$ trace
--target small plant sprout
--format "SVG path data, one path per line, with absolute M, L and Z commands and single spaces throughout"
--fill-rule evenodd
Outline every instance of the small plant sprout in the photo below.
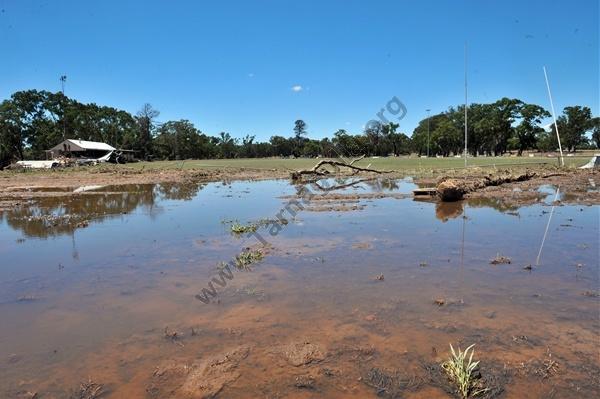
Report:
M 450 358 L 441 365 L 451 381 L 456 385 L 459 395 L 464 399 L 477 396 L 486 392 L 488 388 L 481 388 L 477 381 L 480 377 L 476 372 L 480 361 L 473 361 L 474 351 L 474 344 L 470 346 L 463 351 L 459 348 L 456 352 L 450 343 L 451 354 Z

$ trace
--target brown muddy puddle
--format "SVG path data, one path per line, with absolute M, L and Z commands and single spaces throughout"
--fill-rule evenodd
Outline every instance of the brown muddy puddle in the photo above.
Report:
M 453 397 L 437 365 L 447 357 L 450 343 L 463 348 L 473 343 L 492 397 L 529 398 L 554 397 L 596 397 L 600 386 L 599 333 L 599 207 L 551 205 L 551 200 L 518 209 L 490 200 L 441 204 L 405 198 L 416 186 L 409 180 L 374 180 L 326 192 L 310 184 L 307 189 L 314 193 L 346 194 L 358 208 L 314 212 L 287 206 L 300 189 L 284 181 L 143 185 L 99 188 L 74 196 L 42 197 L 27 206 L 0 214 L 0 398 L 74 398 L 95 396 L 90 380 L 103 386 L 97 397 L 116 398 L 245 397 L 290 398 Z M 243 248 L 260 246 L 257 236 L 232 236 L 226 221 L 248 222 L 276 218 L 279 212 L 288 223 L 258 228 L 261 240 L 269 242 L 265 258 L 249 271 L 234 270 L 223 286 L 213 283 L 217 296 L 204 295 L 210 304 L 196 298 L 219 273 L 218 264 L 237 255 Z M 510 257 L 511 263 L 489 264 L 497 256 Z M 351 182 L 325 180 L 321 188 Z M 548 227 L 541 254 L 539 248 Z

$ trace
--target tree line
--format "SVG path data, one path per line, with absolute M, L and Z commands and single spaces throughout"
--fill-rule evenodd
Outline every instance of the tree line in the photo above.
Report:
M 411 153 L 447 156 L 462 154 L 464 147 L 464 106 L 451 107 L 446 111 L 421 120 L 410 137 L 400 131 L 397 123 L 369 123 L 363 132 L 353 134 L 343 129 L 337 130 L 332 136 L 321 139 L 307 138 L 308 125 L 302 120 L 295 121 L 291 136 L 273 135 L 267 142 L 259 142 L 250 134 L 238 139 L 225 132 L 213 137 L 203 133 L 188 120 L 158 122 L 159 112 L 147 103 L 134 115 L 112 107 L 81 103 L 58 92 L 28 90 L 14 93 L 0 104 L 0 166 L 21 159 L 44 159 L 46 150 L 67 138 L 104 142 L 118 148 L 135 150 L 139 159 L 187 159 L 281 157 L 329 157 L 362 155 L 373 156 L 406 155 Z M 519 154 L 527 150 L 553 151 L 558 148 L 554 126 L 548 132 L 540 124 L 551 115 L 542 107 L 515 99 L 503 98 L 493 103 L 485 104 L 470 104 L 468 108 L 468 152 L 473 155 L 500 155 L 513 151 Z M 590 108 L 585 106 L 567 106 L 557 120 L 563 150 L 570 151 L 583 148 L 600 148 L 600 118 L 592 116 Z M 586 136 L 591 131 L 591 140 Z

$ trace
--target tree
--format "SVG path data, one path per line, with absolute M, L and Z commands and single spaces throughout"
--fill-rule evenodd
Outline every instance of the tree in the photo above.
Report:
M 593 127 L 592 136 L 592 140 L 596 147 L 596 148 L 600 148 L 600 117 L 597 117 L 593 119 L 592 123 Z
M 106 142 L 118 148 L 138 150 L 142 158 L 178 159 L 289 156 L 324 156 L 328 157 L 366 155 L 401 155 L 413 151 L 423 154 L 427 149 L 427 118 L 420 121 L 411 138 L 398 131 L 398 124 L 370 121 L 362 133 L 352 134 L 342 129 L 336 131 L 331 139 L 312 140 L 307 138 L 307 124 L 301 120 L 295 121 L 292 137 L 272 136 L 268 142 L 257 142 L 255 136 L 247 135 L 239 141 L 224 131 L 216 137 L 205 136 L 188 120 L 169 121 L 161 125 L 156 122 L 159 112 L 146 103 L 135 116 L 125 111 L 102 105 L 81 103 L 58 92 L 27 90 L 13 93 L 10 98 L 0 102 L 0 168 L 18 159 L 33 159 L 45 157 L 45 151 L 62 141 L 64 125 L 69 138 Z M 501 154 L 508 150 L 516 150 L 521 154 L 525 149 L 537 148 L 543 151 L 555 150 L 558 146 L 555 131 L 547 132 L 540 128 L 542 120 L 550 115 L 543 108 L 533 104 L 526 104 L 517 99 L 503 98 L 491 104 L 469 104 L 468 144 L 470 154 Z M 565 149 L 572 150 L 593 144 L 600 149 L 600 118 L 592 118 L 591 111 L 587 106 L 566 107 L 558 122 Z M 430 146 L 432 154 L 448 156 L 463 151 L 464 106 L 453 107 L 430 118 Z M 586 135 L 591 131 L 591 141 Z
M 307 127 L 306 123 L 302 120 L 296 120 L 295 122 L 294 133 L 295 137 L 297 140 L 307 135 L 306 129 Z
M 157 134 L 153 143 L 153 155 L 161 159 L 195 159 L 208 158 L 214 155 L 210 141 L 208 137 L 195 128 L 191 122 L 187 120 L 181 120 L 177 121 L 169 121 L 161 125 L 157 130 Z
M 527 149 L 536 147 L 538 136 L 544 131 L 539 125 L 542 121 L 543 118 L 552 116 L 551 114 L 542 107 L 532 104 L 524 104 L 520 109 L 521 122 L 515 129 L 516 144 L 518 151 L 518 155 L 522 155 L 523 151 Z
M 412 149 L 421 155 L 427 153 L 427 147 L 429 142 L 430 155 L 442 155 L 447 156 L 451 154 L 456 154 L 460 152 L 463 142 L 462 128 L 464 123 L 464 111 L 458 109 L 450 108 L 447 112 L 431 116 L 428 122 L 427 118 L 422 120 L 414 131 L 410 140 Z M 429 140 L 428 137 L 428 130 L 429 132 Z
M 237 143 L 237 139 L 233 138 L 229 133 L 225 132 L 221 132 L 217 140 L 217 144 L 219 148 L 220 152 L 220 158 L 233 158 L 235 153 L 235 148 Z
M 145 159 L 149 158 L 152 152 L 152 144 L 153 132 L 155 128 L 155 119 L 159 116 L 160 112 L 156 110 L 148 103 L 147 103 L 137 112 L 136 117 L 139 127 L 138 147 L 141 157 Z
M 303 144 L 304 138 L 307 134 L 306 130 L 307 124 L 302 120 L 296 120 L 295 123 L 294 130 L 293 128 L 296 144 L 294 154 L 296 157 L 300 156 Z
M 302 155 L 305 157 L 316 157 L 320 154 L 321 150 L 321 146 L 320 146 L 318 141 L 314 140 L 307 140 L 304 144 L 302 150 Z
M 320 143 L 319 143 L 321 150 L 321 155 L 329 158 L 335 157 L 339 156 L 335 149 L 335 145 L 333 143 L 328 137 L 321 139 Z
M 354 136 L 348 134 L 346 130 L 340 129 L 335 132 L 332 141 L 332 143 L 336 150 L 336 155 L 350 156 L 359 155 L 361 149 Z
M 287 157 L 291 156 L 294 151 L 295 147 L 295 143 L 293 139 L 288 139 L 284 137 L 280 136 L 272 136 L 270 139 L 270 143 L 273 148 L 274 154 L 280 156 Z
M 382 153 L 380 144 L 383 136 L 383 129 L 384 125 L 378 121 L 370 121 L 365 128 L 364 133 L 368 140 L 371 148 L 366 152 L 370 155 L 375 155 L 379 156 Z
M 420 121 L 418 125 L 413 131 L 411 139 L 412 145 L 412 150 L 418 153 L 419 157 L 420 156 L 427 153 L 428 137 L 427 138 L 428 132 L 427 119 L 425 119 Z
M 389 123 L 383 126 L 382 130 L 383 142 L 383 152 L 388 155 L 390 152 L 396 156 L 398 156 L 401 154 L 406 154 L 410 153 L 411 149 L 411 141 L 409 137 L 402 133 L 398 133 L 395 131 L 399 128 L 399 124 L 393 122 L 389 122 Z
M 593 128 L 593 120 L 590 107 L 582 106 L 568 106 L 564 108 L 563 113 L 557 120 L 561 142 L 566 149 L 570 152 L 575 151 L 578 146 L 586 141 L 585 134 L 587 132 Z
M 441 118 L 436 124 L 435 128 L 431 133 L 432 142 L 436 145 L 432 148 L 435 154 L 440 154 L 444 156 L 449 156 L 453 148 L 456 148 L 461 140 L 461 132 L 453 122 L 448 118 Z
M 12 102 L 7 100 L 2 102 L 0 105 L 0 169 L 6 166 L 16 159 L 23 159 L 23 144 L 21 136 L 21 129 L 19 125 L 19 120 L 16 114 L 16 110 Z
M 554 127 L 553 124 L 550 132 L 543 130 L 539 133 L 537 137 L 537 141 L 536 145 L 538 149 L 543 152 L 549 152 L 558 150 L 558 143 Z
M 242 144 L 240 149 L 239 152 L 240 157 L 248 158 L 252 158 L 256 156 L 256 150 L 255 148 L 256 144 L 254 143 L 255 137 L 254 135 L 246 135 L 242 140 Z
M 519 115 L 519 112 L 523 102 L 517 99 L 510 99 L 505 97 L 491 104 L 474 104 L 469 107 L 469 125 L 472 129 L 468 130 L 469 143 L 469 151 L 475 155 L 478 153 L 484 153 L 495 156 L 500 155 L 507 151 L 508 147 L 508 141 L 514 134 L 514 124 Z

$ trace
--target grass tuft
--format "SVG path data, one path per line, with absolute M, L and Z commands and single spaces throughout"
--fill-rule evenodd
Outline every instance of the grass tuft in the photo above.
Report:
M 473 361 L 474 351 L 474 344 L 470 346 L 463 351 L 459 348 L 456 352 L 450 343 L 451 355 L 441 366 L 451 381 L 456 385 L 459 395 L 463 398 L 475 397 L 486 392 L 488 388 L 481 388 L 478 384 L 480 377 L 476 371 L 480 361 Z

